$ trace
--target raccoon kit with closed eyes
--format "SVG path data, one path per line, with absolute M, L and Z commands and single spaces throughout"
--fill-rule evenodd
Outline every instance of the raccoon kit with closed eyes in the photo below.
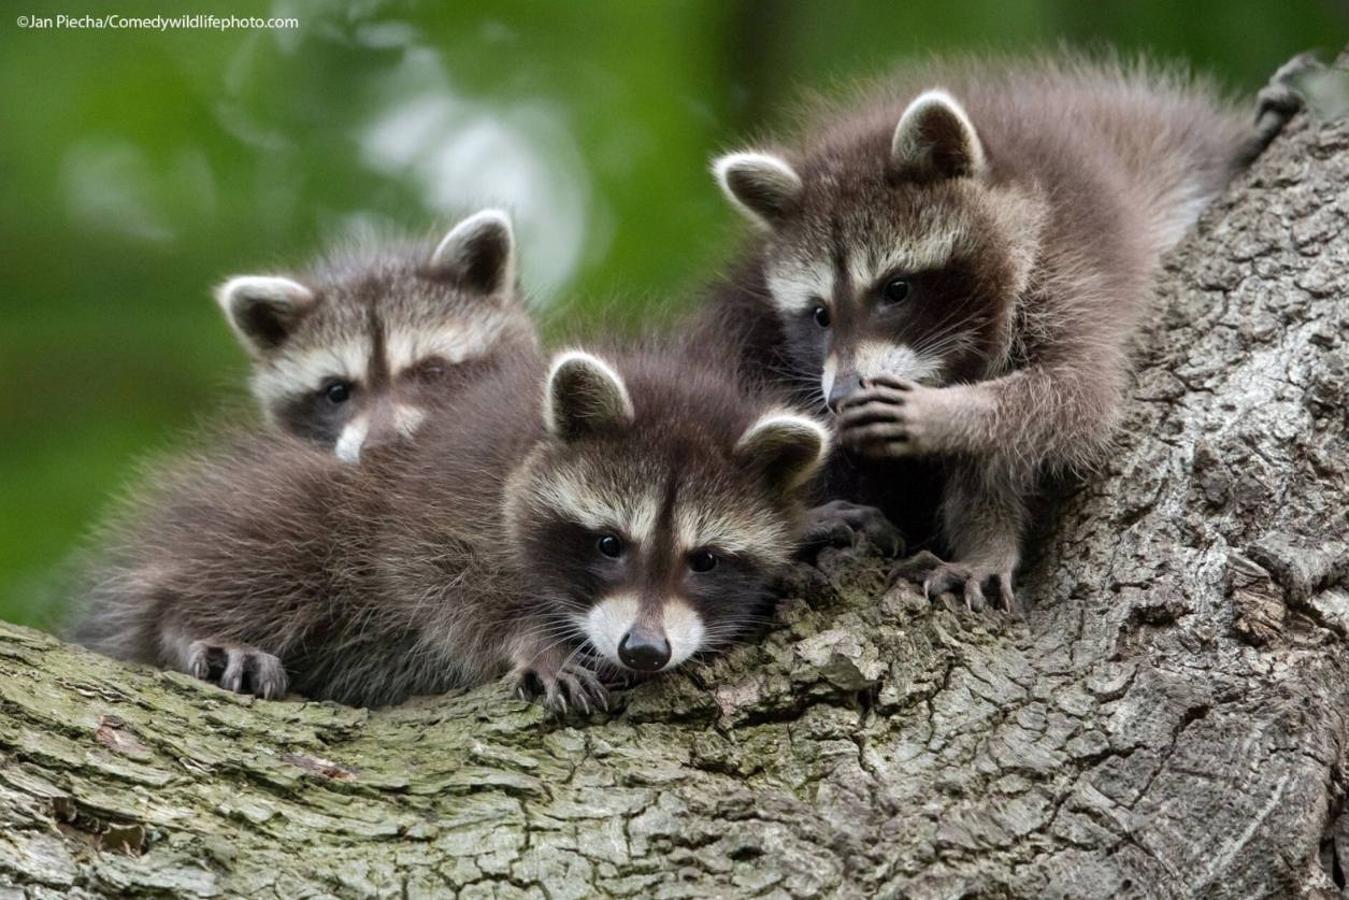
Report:
M 345 461 L 357 461 L 362 449 L 411 436 L 431 407 L 515 347 L 536 345 L 536 330 L 519 296 L 515 270 L 515 246 L 509 218 L 498 210 L 484 210 L 462 221 L 436 245 L 380 240 L 369 236 L 335 248 L 301 274 L 234 276 L 218 288 L 215 295 L 231 326 L 253 361 L 252 390 L 267 419 L 281 429 L 329 448 Z
M 76 640 L 107 654 L 189 672 L 232 689 L 274 698 L 290 687 L 310 697 L 374 706 L 513 674 L 524 691 L 542 694 L 551 707 L 604 702 L 606 673 L 663 671 L 730 641 L 758 616 L 797 539 L 804 486 L 827 454 L 828 432 L 816 420 L 740 391 L 733 375 L 688 370 L 684 354 L 647 349 L 604 358 L 580 351 L 559 354 L 548 367 L 536 354 L 518 355 L 451 397 L 425 421 L 417 438 L 353 466 L 288 435 L 250 436 L 168 474 L 111 529 L 108 554 L 94 570 L 89 604 L 73 634 Z
M 1029 496 L 1041 471 L 1088 468 L 1100 458 L 1118 418 L 1131 341 L 1140 327 L 1161 253 L 1175 244 L 1236 171 L 1268 142 L 1291 110 L 1262 108 L 1258 129 L 1201 82 L 1158 70 L 1065 58 L 1018 63 L 939 63 L 911 68 L 856 105 L 830 113 L 794 147 L 728 154 L 715 162 L 715 174 L 731 202 L 758 226 L 759 235 L 697 327 L 738 334 L 745 369 L 781 372 L 835 412 L 839 442 L 869 487 L 853 498 L 894 511 L 919 484 L 904 480 L 914 462 L 940 460 L 940 540 L 948 560 L 928 576 L 927 591 L 958 590 L 972 607 L 983 606 L 987 588 L 1008 608 L 1017 608 L 1013 587 Z

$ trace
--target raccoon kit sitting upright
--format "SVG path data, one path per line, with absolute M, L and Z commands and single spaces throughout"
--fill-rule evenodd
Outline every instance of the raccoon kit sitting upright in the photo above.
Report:
M 880 484 L 898 459 L 941 459 L 940 537 L 948 560 L 928 576 L 927 591 L 957 590 L 973 608 L 984 605 L 987 590 L 1012 610 L 1028 496 L 1044 470 L 1089 468 L 1100 458 L 1119 416 L 1130 346 L 1146 310 L 1160 255 L 1176 243 L 1242 164 L 1258 152 L 1281 123 L 1265 117 L 1259 130 L 1202 82 L 1158 69 L 1064 58 L 1022 62 L 915 65 L 852 106 L 832 111 L 796 145 L 728 154 L 715 162 L 715 174 L 730 201 L 758 226 L 759 236 L 703 317 L 702 328 L 738 331 L 747 369 L 787 370 L 835 413 L 839 441 Z M 875 503 L 887 491 L 903 503 L 904 484 L 854 499 Z
M 411 436 L 432 406 L 515 347 L 537 345 L 536 331 L 519 295 L 515 269 L 515 245 L 509 217 L 490 208 L 463 220 L 435 246 L 366 237 L 335 248 L 298 276 L 250 275 L 232 277 L 216 290 L 216 299 L 253 363 L 251 388 L 267 419 L 283 430 L 328 447 L 345 461 L 357 461 L 363 448 Z
M 599 674 L 614 669 L 650 674 L 678 666 L 696 652 L 724 645 L 755 619 L 795 546 L 802 510 L 801 492 L 827 453 L 828 431 L 814 419 L 740 390 L 733 375 L 687 370 L 686 354 L 643 350 L 604 358 L 580 350 L 559 354 L 547 368 L 533 353 L 521 353 L 456 393 L 428 418 L 417 438 L 353 466 L 287 435 L 249 436 L 170 472 L 110 531 L 104 558 L 93 567 L 88 604 L 72 634 L 77 641 L 113 656 L 163 665 L 264 697 L 279 696 L 289 685 L 307 696 L 372 706 L 485 681 L 507 673 L 556 708 L 604 701 Z

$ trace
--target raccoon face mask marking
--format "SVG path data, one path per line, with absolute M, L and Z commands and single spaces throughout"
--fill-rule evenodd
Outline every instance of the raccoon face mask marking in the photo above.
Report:
M 252 390 L 270 420 L 284 430 L 328 446 L 343 460 L 358 461 L 362 448 L 412 436 L 424 415 L 466 379 L 480 372 L 508 347 L 535 346 L 534 327 L 518 298 L 514 235 L 507 215 L 488 208 L 460 222 L 432 249 L 384 242 L 338 247 L 299 280 L 273 275 L 232 277 L 215 294 L 237 336 L 253 358 Z M 334 384 L 344 385 L 345 396 L 336 401 L 329 392 Z
M 540 411 L 546 437 L 506 486 L 505 529 L 533 580 L 531 590 L 551 604 L 560 631 L 582 638 L 591 651 L 609 665 L 638 672 L 662 671 L 734 639 L 759 612 L 772 579 L 793 553 L 801 487 L 820 466 L 829 446 L 829 433 L 819 422 L 785 408 L 751 409 L 741 399 L 723 408 L 716 396 L 726 382 L 703 383 L 670 361 L 670 371 L 655 372 L 635 360 L 633 373 L 586 351 L 567 351 L 554 356 L 542 392 Z
M 764 280 L 783 327 L 788 356 L 798 372 L 818 374 L 820 404 L 832 407 L 860 387 L 862 379 L 884 375 L 936 385 L 991 376 L 1008 364 L 1013 312 L 1038 253 L 1043 207 L 1016 189 L 991 183 L 985 146 L 963 107 L 947 92 L 933 89 L 917 96 L 901 114 L 888 147 L 853 149 L 850 157 L 805 158 L 797 168 L 780 157 L 755 153 L 731 154 L 716 163 L 717 179 L 738 210 L 772 233 L 764 248 Z

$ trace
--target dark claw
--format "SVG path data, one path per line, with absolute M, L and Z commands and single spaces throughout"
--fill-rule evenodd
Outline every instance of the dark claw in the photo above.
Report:
M 987 606 L 985 594 L 977 578 L 971 578 L 965 582 L 963 591 L 966 609 L 972 612 L 982 612 Z
M 591 711 L 586 692 L 581 685 L 579 679 L 574 675 L 569 673 L 563 675 L 560 681 L 565 689 L 563 692 L 573 706 L 577 708 L 584 714 L 588 715 Z
M 595 674 L 580 666 L 570 666 L 553 676 L 546 677 L 534 670 L 529 670 L 519 675 L 515 694 L 526 701 L 537 700 L 548 710 L 560 718 L 569 714 L 574 707 L 586 716 L 599 707 L 608 710 L 607 692 Z
M 1010 577 L 1001 574 L 997 579 L 1000 597 L 1003 607 L 1008 613 L 1017 618 L 1024 618 L 1024 611 L 1016 597 Z
M 265 700 L 284 696 L 288 680 L 284 667 L 276 656 L 246 645 L 207 641 L 194 641 L 189 645 L 186 661 L 186 670 L 193 676 L 235 693 L 251 694 Z
M 1021 616 L 1021 608 L 1016 598 L 1010 574 L 1003 572 L 990 572 L 985 569 L 972 569 L 959 564 L 938 562 L 931 570 L 924 582 L 925 596 L 930 600 L 946 594 L 957 595 L 962 599 L 967 609 L 977 612 L 992 607 L 985 589 L 990 585 L 996 586 L 998 600 L 1005 611 L 1016 616 Z
M 518 689 L 523 699 L 530 700 L 534 699 L 545 693 L 545 686 L 538 674 L 531 670 L 524 673 L 521 677 Z
M 235 692 L 242 692 L 244 676 L 244 670 L 246 658 L 244 653 L 238 650 L 232 649 L 227 652 L 228 662 L 221 678 L 221 686 L 228 690 Z

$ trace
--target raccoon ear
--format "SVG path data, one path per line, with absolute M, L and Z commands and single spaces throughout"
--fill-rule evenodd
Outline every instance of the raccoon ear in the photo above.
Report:
M 913 99 L 902 115 L 892 138 L 891 155 L 893 165 L 902 173 L 924 180 L 960 177 L 979 177 L 985 172 L 986 162 L 982 144 L 974 127 L 963 108 L 950 94 L 940 90 L 930 90 Z
M 792 490 L 803 484 L 815 473 L 826 457 L 830 446 L 830 436 L 825 426 L 808 417 L 783 411 L 775 411 L 764 414 L 748 428 L 736 444 L 735 452 L 738 457 L 760 468 L 776 487 L 783 490 Z
M 230 279 L 215 290 L 215 297 L 240 341 L 250 353 L 262 353 L 277 348 L 289 338 L 296 326 L 317 304 L 318 298 L 310 289 L 292 279 L 276 276 L 239 276 Z
M 757 224 L 771 230 L 779 226 L 795 208 L 802 190 L 802 182 L 796 171 L 784 160 L 771 154 L 743 152 L 724 155 L 714 162 L 713 171 L 722 190 L 735 207 Z
M 610 365 L 597 357 L 582 351 L 569 351 L 555 356 L 548 376 L 544 404 L 544 420 L 547 431 L 566 440 L 571 440 L 600 429 L 630 424 L 634 419 L 634 408 L 622 378 Z
M 515 244 L 510 217 L 499 209 L 485 209 L 463 220 L 444 237 L 432 253 L 429 263 L 429 271 L 432 277 L 455 282 L 469 289 L 490 295 L 509 289 L 515 284 Z

